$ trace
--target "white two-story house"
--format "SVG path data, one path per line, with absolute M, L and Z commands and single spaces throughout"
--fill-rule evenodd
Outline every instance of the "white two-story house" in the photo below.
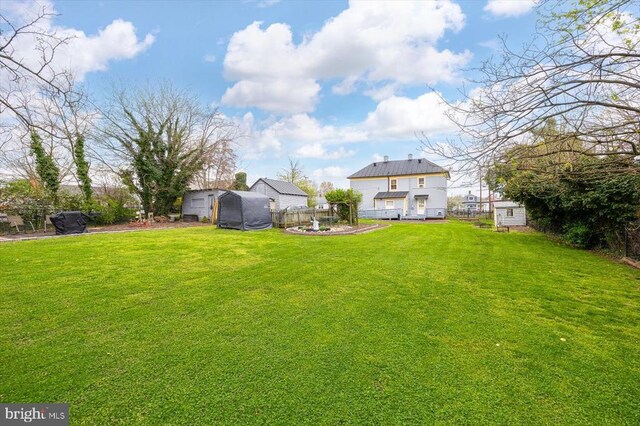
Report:
M 450 176 L 447 170 L 423 158 L 414 159 L 410 154 L 408 159 L 391 161 L 385 156 L 384 161 L 372 163 L 348 177 L 351 188 L 363 193 L 363 199 L 359 207 L 361 217 L 414 218 L 418 219 L 433 218 L 445 218 L 447 209 L 447 182 Z
M 467 194 L 463 196 L 462 206 L 463 210 L 468 212 L 475 211 L 480 211 L 480 200 L 479 196 L 471 193 L 469 190 Z

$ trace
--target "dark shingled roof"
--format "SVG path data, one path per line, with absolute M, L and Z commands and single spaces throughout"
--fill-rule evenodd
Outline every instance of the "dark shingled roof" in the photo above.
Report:
M 389 192 L 379 192 L 375 195 L 374 199 L 396 198 L 404 198 L 408 195 L 409 191 L 393 191 Z
M 261 178 L 253 184 L 251 188 L 252 188 L 260 181 L 262 181 L 280 194 L 295 195 L 303 196 L 307 197 L 309 195 L 303 191 L 295 185 L 289 182 L 265 178 Z
M 448 173 L 447 170 L 426 159 L 422 158 L 420 159 L 402 160 L 374 162 L 365 167 L 348 177 L 349 179 L 354 178 L 379 177 L 396 176 L 437 173 Z

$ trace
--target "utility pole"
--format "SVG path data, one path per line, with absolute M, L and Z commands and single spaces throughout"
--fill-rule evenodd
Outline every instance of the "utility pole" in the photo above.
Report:
M 481 170 L 482 168 L 483 167 L 479 166 L 479 213 L 482 213 L 482 172 Z

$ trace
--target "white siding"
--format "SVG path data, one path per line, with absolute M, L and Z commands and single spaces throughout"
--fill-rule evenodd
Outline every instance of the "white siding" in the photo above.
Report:
M 359 208 L 365 210 L 373 209 L 379 207 L 374 207 L 374 198 L 377 193 L 388 191 L 388 183 L 387 178 L 375 178 L 363 180 L 351 180 L 350 183 L 351 188 L 360 192 L 363 194 L 362 202 Z
M 397 188 L 392 190 L 390 184 L 390 179 L 385 177 L 366 179 L 351 179 L 350 184 L 351 188 L 360 192 L 363 194 L 363 199 L 359 209 L 363 210 L 378 209 L 384 209 L 384 202 L 380 201 L 374 202 L 374 197 L 378 192 L 397 191 L 408 191 L 407 201 L 400 199 L 396 199 L 395 203 L 396 207 L 405 209 L 405 215 L 417 215 L 417 202 L 415 198 L 416 195 L 428 195 L 427 201 L 425 207 L 429 217 L 443 217 L 446 215 L 447 201 L 447 178 L 443 176 L 426 175 L 424 188 L 418 188 L 418 176 L 397 177 Z
M 526 225 L 526 212 L 524 207 L 494 207 L 494 222 L 496 225 L 500 224 L 504 226 L 522 226 Z M 513 209 L 513 216 L 507 216 L 507 209 Z
M 307 197 L 305 196 L 298 195 L 280 194 L 271 187 L 262 181 L 258 181 L 250 190 L 250 191 L 264 194 L 275 201 L 275 206 L 276 210 L 281 210 L 290 207 L 307 207 Z
M 204 217 L 210 218 L 212 205 L 215 198 L 219 195 L 219 191 L 202 190 L 200 191 L 190 191 L 183 194 L 182 215 L 197 215 L 199 220 L 200 220 Z

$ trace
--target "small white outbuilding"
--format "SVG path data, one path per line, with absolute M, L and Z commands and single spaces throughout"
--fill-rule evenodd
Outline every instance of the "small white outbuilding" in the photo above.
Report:
M 493 205 L 494 209 L 494 224 L 497 226 L 524 226 L 527 224 L 525 206 L 510 200 L 502 200 L 500 201 L 495 201 Z

